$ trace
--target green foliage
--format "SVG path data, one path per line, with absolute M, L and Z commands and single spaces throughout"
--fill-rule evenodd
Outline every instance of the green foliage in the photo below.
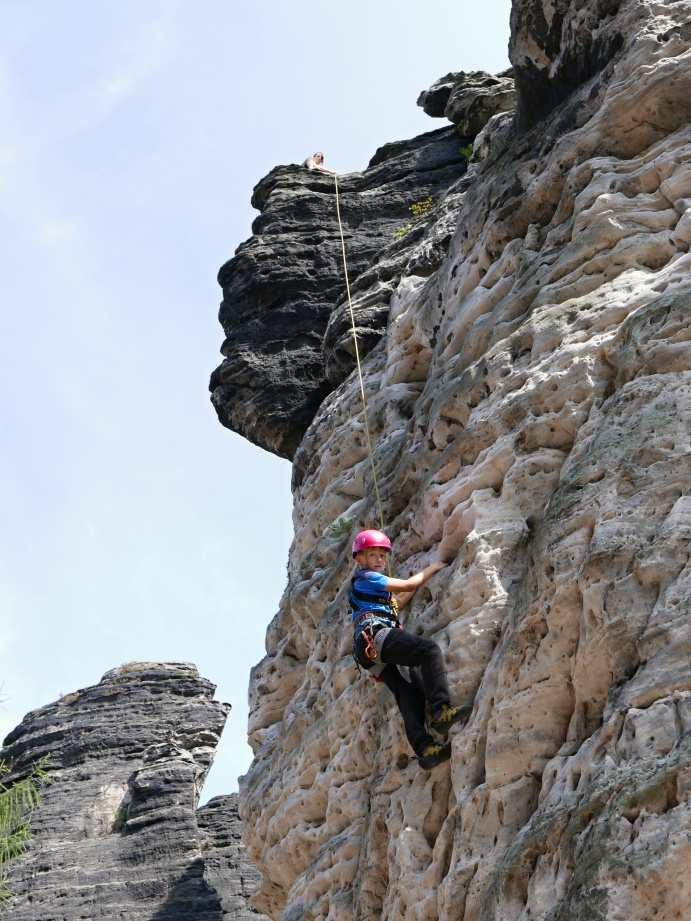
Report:
M 461 156 L 467 161 L 469 161 L 472 155 L 473 151 L 473 146 L 471 143 L 470 145 L 460 146 L 460 152 Z
M 350 519 L 343 517 L 339 517 L 329 526 L 329 535 L 334 539 L 340 539 L 350 533 L 352 526 Z
M 408 223 L 399 228 L 395 230 L 393 235 L 396 240 L 402 239 L 413 227 L 413 223 Z
M 421 218 L 430 213 L 434 206 L 433 198 L 429 195 L 428 197 L 418 202 L 411 204 L 409 209 L 414 218 Z
M 9 767 L 0 760 L 0 905 L 10 898 L 11 894 L 6 885 L 8 864 L 23 853 L 30 837 L 30 821 L 32 813 L 41 801 L 39 786 L 46 780 L 46 758 L 34 765 L 30 773 L 21 780 L 7 786 L 1 781 L 9 772 Z
M 400 240 L 421 220 L 429 214 L 434 209 L 434 202 L 432 196 L 426 198 L 414 203 L 409 206 L 409 210 L 415 221 L 410 222 L 395 230 L 393 235 L 395 240 Z

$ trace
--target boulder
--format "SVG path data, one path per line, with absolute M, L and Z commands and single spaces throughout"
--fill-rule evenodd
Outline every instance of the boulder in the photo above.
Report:
M 431 117 L 445 117 L 454 124 L 461 136 L 475 138 L 491 118 L 499 113 L 514 110 L 516 103 L 516 97 L 513 76 L 513 69 L 509 69 L 495 76 L 483 71 L 463 72 L 449 74 L 434 83 L 430 89 L 421 93 L 417 103 Z

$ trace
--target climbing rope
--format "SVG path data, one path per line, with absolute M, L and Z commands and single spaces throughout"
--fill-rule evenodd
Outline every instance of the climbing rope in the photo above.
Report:
M 343 228 L 340 210 L 340 197 L 337 174 L 334 174 L 335 188 L 336 210 L 340 236 L 347 296 L 359 383 L 362 402 L 367 444 L 379 517 L 380 529 L 384 531 L 384 518 L 378 482 L 377 471 L 369 423 L 368 406 L 364 383 L 359 349 L 357 337 L 354 311 L 352 303 Z

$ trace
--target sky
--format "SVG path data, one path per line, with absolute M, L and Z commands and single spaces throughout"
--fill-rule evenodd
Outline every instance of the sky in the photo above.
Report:
M 418 93 L 448 71 L 507 68 L 510 0 L 486 0 L 481 4 L 387 0 L 322 5 L 271 0 L 0 0 L 0 618 L 0 738 L 29 711 L 98 681 L 107 670 L 129 661 L 189 661 L 218 686 L 217 697 L 233 707 L 202 799 L 233 791 L 252 760 L 246 739 L 248 670 L 264 655 L 264 634 L 283 592 L 291 530 L 290 466 L 220 426 L 209 401 L 208 377 L 220 360 L 217 270 L 251 232 L 251 187 L 277 163 L 299 162 L 316 150 L 325 150 L 327 165 L 341 172 L 362 169 L 380 145 L 444 126 L 415 107 Z

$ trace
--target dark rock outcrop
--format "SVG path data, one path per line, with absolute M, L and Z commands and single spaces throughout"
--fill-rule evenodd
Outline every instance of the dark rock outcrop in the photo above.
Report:
M 239 247 L 234 257 L 220 269 L 218 278 L 224 294 L 219 316 L 226 338 L 221 351 L 226 358 L 211 376 L 212 401 L 221 423 L 279 456 L 291 458 L 323 398 L 352 370 L 354 363 L 344 308 L 345 287 L 336 213 L 333 176 L 294 165 L 277 167 L 256 185 L 251 203 L 262 212 L 252 226 L 254 236 Z M 377 151 L 364 172 L 345 175 L 339 181 L 350 279 L 355 292 L 364 290 L 357 276 L 380 262 L 379 269 L 364 282 L 370 294 L 356 306 L 360 350 L 365 355 L 379 339 L 387 321 L 389 295 L 403 268 L 407 246 L 417 243 L 420 236 L 401 233 L 416 224 L 411 215 L 411 205 L 430 199 L 435 205 L 467 169 L 457 134 L 449 127 L 402 142 L 388 144 Z M 335 310 L 341 317 L 323 339 Z
M 215 797 L 197 811 L 198 827 L 206 834 L 206 841 L 202 847 L 204 866 L 204 878 L 218 894 L 224 918 L 236 921 L 260 921 L 264 917 L 250 907 L 250 899 L 260 883 L 260 875 L 249 859 L 245 846 L 242 842 L 242 825 L 239 815 L 238 794 Z
M 558 105 L 597 74 L 606 70 L 607 66 L 623 48 L 627 34 L 633 38 L 639 30 L 633 28 L 630 4 L 619 18 L 623 0 L 512 0 L 510 58 L 514 67 L 518 97 L 518 116 L 520 128 L 529 128 L 541 120 Z M 639 4 L 638 20 L 642 21 L 650 15 L 646 4 Z
M 200 788 L 210 766 L 230 706 L 213 700 L 214 685 L 200 676 L 195 666 L 179 663 L 134 663 L 109 671 L 99 684 L 76 692 L 30 714 L 7 737 L 0 757 L 13 768 L 8 782 L 19 778 L 38 758 L 49 757 L 49 781 L 44 789 L 43 802 L 32 819 L 32 839 L 27 853 L 12 865 L 8 885 L 15 895 L 8 912 L 13 921 L 78 921 L 127 917 L 129 921 L 217 921 L 250 918 L 246 898 L 256 871 L 246 865 L 239 839 L 236 797 L 225 797 L 195 811 Z
M 516 100 L 513 76 L 513 69 L 494 75 L 480 71 L 450 73 L 436 81 L 431 87 L 420 94 L 417 103 L 431 117 L 445 117 L 453 123 L 462 137 L 475 137 L 493 116 L 501 112 L 510 111 L 515 108 Z

